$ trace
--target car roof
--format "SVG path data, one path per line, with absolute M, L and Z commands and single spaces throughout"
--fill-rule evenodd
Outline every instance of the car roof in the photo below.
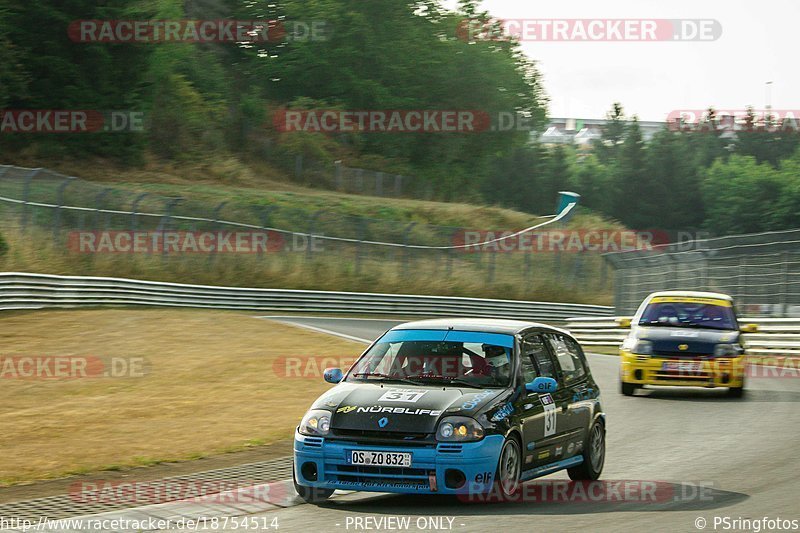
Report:
M 648 299 L 665 296 L 679 296 L 705 298 L 713 298 L 731 301 L 733 301 L 733 298 L 727 294 L 721 293 L 698 291 L 678 291 L 675 290 L 671 291 L 663 291 L 655 292 L 649 295 Z
M 451 329 L 459 331 L 471 331 L 491 333 L 509 334 L 513 335 L 531 328 L 540 328 L 567 334 L 568 332 L 550 325 L 528 321 L 505 319 L 473 318 L 441 318 L 408 322 L 395 326 L 392 330 L 422 329 L 427 330 L 444 330 Z

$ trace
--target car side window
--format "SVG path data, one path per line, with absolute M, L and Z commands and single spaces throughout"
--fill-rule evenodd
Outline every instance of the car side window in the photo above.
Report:
M 523 362 L 526 358 L 532 365 L 532 373 L 530 379 L 525 375 L 526 382 L 530 382 L 536 377 L 556 377 L 552 359 L 549 354 L 542 336 L 537 334 L 526 337 L 523 343 Z M 523 364 L 523 375 L 525 371 L 524 362 Z
M 547 338 L 554 352 L 563 376 L 565 384 L 576 381 L 586 375 L 586 370 L 582 359 L 580 355 L 580 349 L 575 341 L 563 335 L 557 334 L 548 334 Z

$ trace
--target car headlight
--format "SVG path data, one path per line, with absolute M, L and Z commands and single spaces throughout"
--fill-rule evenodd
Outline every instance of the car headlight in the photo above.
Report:
M 484 436 L 484 429 L 476 420 L 468 417 L 458 416 L 444 417 L 437 428 L 436 439 L 441 442 L 465 442 L 481 440 Z
M 644 355 L 649 356 L 653 354 L 653 346 L 651 341 L 645 340 L 638 340 L 631 350 L 632 353 L 638 355 Z
M 719 357 L 731 356 L 734 357 L 740 355 L 743 351 L 742 347 L 738 344 L 732 344 L 725 343 L 721 344 L 716 344 L 714 352 L 714 356 Z
M 329 433 L 330 425 L 331 412 L 324 410 L 310 410 L 303 418 L 299 427 L 299 432 L 304 435 L 311 436 L 325 436 Z

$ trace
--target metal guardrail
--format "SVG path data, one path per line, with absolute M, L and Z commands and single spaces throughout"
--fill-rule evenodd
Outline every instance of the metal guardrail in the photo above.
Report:
M 181 284 L 117 278 L 66 276 L 10 272 L 0 274 L 0 310 L 85 307 L 92 306 L 156 306 L 206 308 L 278 312 L 305 312 L 343 314 L 372 314 L 402 316 L 452 316 L 510 318 L 534 320 L 562 321 L 573 316 L 605 316 L 613 311 L 611 307 L 579 304 L 434 296 L 271 289 L 243 288 Z
M 794 318 L 757 318 L 739 317 L 740 324 L 757 324 L 759 328 L 758 333 L 744 334 L 745 347 L 749 355 L 774 356 L 800 356 L 800 319 Z M 568 318 L 566 327 L 583 345 L 590 346 L 617 347 L 621 344 L 628 332 L 629 328 L 622 328 L 617 325 L 616 319 L 621 317 L 608 316 L 604 317 L 590 317 Z

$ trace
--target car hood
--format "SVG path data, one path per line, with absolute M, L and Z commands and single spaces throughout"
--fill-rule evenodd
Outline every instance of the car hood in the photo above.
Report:
M 701 328 L 674 327 L 656 327 L 638 326 L 633 333 L 636 338 L 653 342 L 653 353 L 658 354 L 665 354 L 679 356 L 713 355 L 716 344 L 723 343 L 736 343 L 739 339 L 739 332 L 734 330 L 716 330 Z M 685 345 L 685 349 L 680 349 L 681 345 Z
M 454 415 L 475 416 L 489 406 L 496 397 L 502 393 L 502 389 L 476 389 L 468 388 L 377 384 L 367 383 L 342 383 L 318 399 L 312 408 L 329 410 L 333 413 L 331 423 L 332 429 L 416 433 L 433 433 L 440 417 L 444 415 Z

